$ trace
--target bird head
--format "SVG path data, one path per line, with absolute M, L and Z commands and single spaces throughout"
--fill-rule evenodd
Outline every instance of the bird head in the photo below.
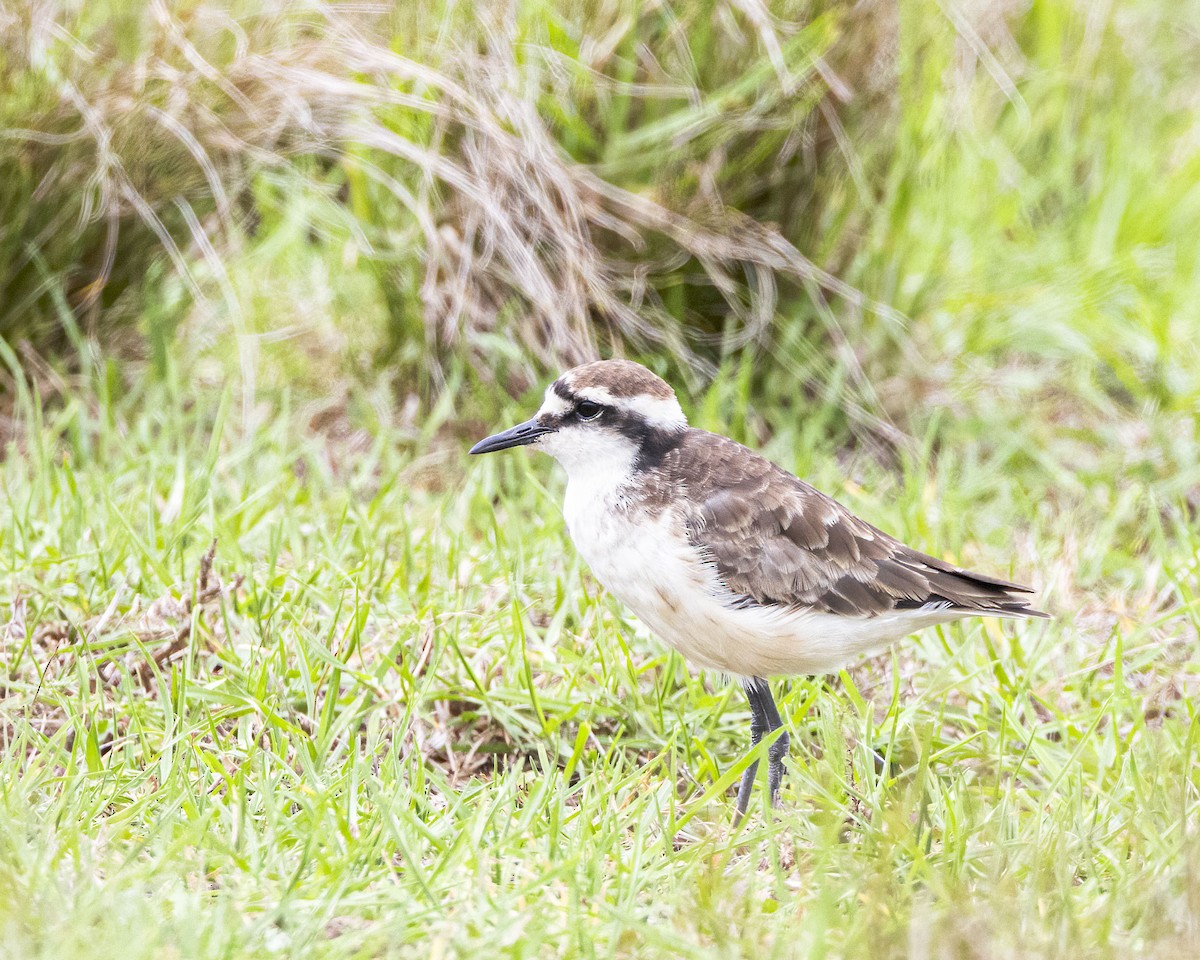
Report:
M 678 443 L 688 423 L 671 386 L 642 365 L 626 360 L 608 360 L 589 363 L 569 369 L 548 387 L 541 407 L 532 419 L 478 442 L 469 453 L 482 454 L 524 445 L 534 446 L 556 458 L 571 473 L 603 467 L 610 469 L 622 464 L 630 467 L 651 465 Z

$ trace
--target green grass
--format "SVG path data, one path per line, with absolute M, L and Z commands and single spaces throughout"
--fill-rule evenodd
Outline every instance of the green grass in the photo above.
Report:
M 986 569 L 1035 581 L 1056 618 L 1045 624 L 968 623 L 931 632 L 827 682 L 800 679 L 777 687 L 794 744 L 782 810 L 732 830 L 730 784 L 747 761 L 748 712 L 735 685 L 691 673 L 603 594 L 571 550 L 557 508 L 560 478 L 527 454 L 467 462 L 461 440 L 486 426 L 462 426 L 424 441 L 398 422 L 384 393 L 365 391 L 325 420 L 279 393 L 261 427 L 244 431 L 231 393 L 150 385 L 105 397 L 100 374 L 46 409 L 22 408 L 22 439 L 4 462 L 0 561 L 7 590 L 0 811 L 0 946 L 9 957 L 689 956 L 1150 956 L 1195 951 L 1200 866 L 1195 572 L 1200 536 L 1164 520 L 1138 555 L 1123 552 L 1119 530 L 1143 512 L 1132 496 L 1113 504 L 1049 503 L 967 461 L 949 470 L 914 460 L 895 476 L 863 459 L 849 484 L 831 452 L 775 443 L 770 451 L 887 529 Z M 692 412 L 705 425 L 736 424 L 745 411 L 731 380 Z M 199 568 L 213 538 L 220 589 L 200 598 Z M 887 775 L 875 772 L 869 747 L 891 759 Z M 1115 600 L 1098 586 L 1127 583 Z
M 1200 953 L 1200 776 L 1196 762 L 1200 543 L 1200 219 L 1195 0 L 1006 5 L 880 4 L 741 2 L 563 5 L 523 0 L 485 35 L 467 5 L 401 5 L 379 18 L 356 6 L 192 3 L 168 8 L 24 4 L 0 29 L 0 424 L 0 956 L 61 958 L 458 956 L 1107 958 Z M 743 439 L 916 547 L 1035 585 L 1051 622 L 972 622 L 927 632 L 837 677 L 776 685 L 793 741 L 782 809 L 732 829 L 732 785 L 747 762 L 749 714 L 735 685 L 691 672 L 600 590 L 569 544 L 558 510 L 562 478 L 525 452 L 468 462 L 469 442 L 527 415 L 551 366 L 609 335 L 677 382 L 694 423 Z M 862 293 L 818 285 L 800 253 Z

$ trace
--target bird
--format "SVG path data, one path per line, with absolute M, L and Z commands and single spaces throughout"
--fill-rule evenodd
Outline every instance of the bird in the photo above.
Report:
M 926 627 L 967 617 L 1044 618 L 1049 615 L 1030 606 L 1031 587 L 967 570 L 914 549 L 853 514 L 849 509 L 749 448 L 724 436 L 690 426 L 672 387 L 645 366 L 627 359 L 588 361 L 565 372 L 547 387 L 539 410 L 531 419 L 477 442 L 468 452 L 478 455 L 524 446 L 543 451 L 558 461 L 568 476 L 562 511 L 574 546 L 602 585 L 693 666 L 740 679 L 751 710 L 751 746 L 774 735 L 767 749 L 769 804 L 777 807 L 790 741 L 768 683 L 772 677 L 828 674 Z M 744 770 L 736 800 L 734 825 L 746 815 L 758 768 L 757 759 Z

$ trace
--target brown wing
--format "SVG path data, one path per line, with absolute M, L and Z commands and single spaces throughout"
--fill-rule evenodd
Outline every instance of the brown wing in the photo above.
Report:
M 1032 592 L 1027 587 L 970 572 L 914 550 L 850 513 L 845 507 L 732 440 L 692 430 L 680 447 L 672 471 L 696 505 L 687 520 L 689 537 L 716 566 L 719 577 L 734 595 L 757 604 L 800 605 L 831 613 L 850 616 L 871 616 L 895 609 L 939 608 L 1004 615 L 1046 616 L 1012 594 Z

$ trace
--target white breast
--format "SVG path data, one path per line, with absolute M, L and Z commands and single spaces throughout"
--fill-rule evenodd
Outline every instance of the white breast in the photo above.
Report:
M 955 619 L 961 614 L 944 611 L 899 611 L 874 617 L 853 618 L 783 607 L 739 606 L 688 539 L 683 519 L 678 510 L 666 509 L 656 519 L 627 500 L 627 489 L 609 484 L 599 486 L 571 478 L 563 510 L 573 541 L 599 581 L 660 637 L 696 665 L 742 676 L 802 675 L 834 672 L 855 658 L 879 650 L 891 642 L 931 624 Z

